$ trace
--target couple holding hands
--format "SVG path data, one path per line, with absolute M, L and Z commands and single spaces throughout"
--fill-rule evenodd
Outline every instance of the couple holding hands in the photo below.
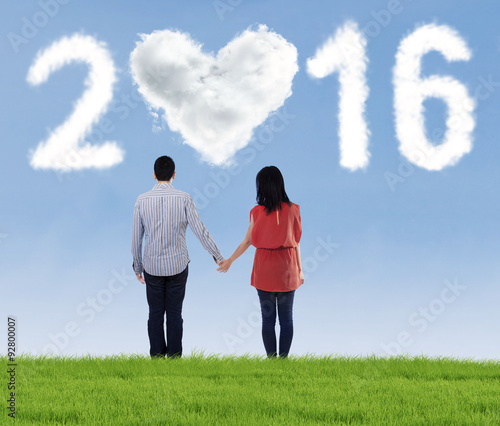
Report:
M 173 188 L 172 182 L 176 175 L 174 162 L 168 155 L 157 158 L 154 167 L 154 177 L 158 183 L 151 190 L 137 197 L 134 209 L 132 244 L 133 266 L 138 280 L 146 286 L 146 294 L 149 307 L 148 332 L 151 357 L 180 357 L 182 353 L 182 341 L 183 329 L 182 308 L 188 274 L 189 259 L 185 236 L 188 224 L 206 250 L 211 254 L 218 265 L 218 272 L 227 272 L 233 262 L 253 244 L 256 248 L 250 284 L 257 289 L 260 301 L 262 320 L 262 336 L 267 357 L 287 357 L 290 350 L 293 334 L 293 303 L 295 290 L 304 282 L 299 243 L 302 231 L 299 206 L 291 202 L 286 194 L 283 177 L 279 169 L 273 166 L 265 167 L 256 176 L 257 204 L 250 212 L 250 224 L 243 240 L 230 258 L 224 259 L 208 231 L 200 219 L 191 195 Z M 279 346 L 276 338 L 275 327 L 277 315 L 280 323 Z M 141 249 L 144 237 L 144 255 Z M 164 327 L 166 314 L 166 340 Z

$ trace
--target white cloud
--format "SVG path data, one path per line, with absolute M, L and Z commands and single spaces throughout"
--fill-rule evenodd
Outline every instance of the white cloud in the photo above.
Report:
M 339 135 L 340 165 L 353 171 L 359 168 L 365 168 L 369 162 L 368 144 L 370 133 L 367 126 L 365 117 L 366 101 L 369 93 L 369 89 L 366 80 L 366 75 L 368 59 L 366 53 L 366 40 L 355 22 L 347 21 L 345 25 L 337 30 L 334 36 L 330 37 L 316 52 L 314 57 L 307 60 L 307 71 L 310 76 L 318 79 L 323 78 L 335 72 L 339 72 L 339 84 L 340 88 L 338 117 L 339 121 Z
M 231 41 L 215 55 L 202 52 L 202 45 L 193 40 L 188 34 L 177 31 L 166 30 L 140 35 L 141 39 L 130 56 L 131 71 L 138 88 L 152 112 L 164 110 L 163 117 L 172 131 L 180 132 L 186 143 L 202 154 L 203 160 L 217 164 L 224 164 L 240 149 L 247 145 L 251 138 L 253 129 L 265 121 L 269 114 L 281 107 L 292 93 L 291 88 L 293 78 L 298 70 L 296 48 L 282 37 L 262 25 L 255 31 L 248 29 Z
M 428 24 L 421 26 L 401 41 L 396 57 L 394 74 L 396 133 L 400 143 L 400 151 L 410 162 L 428 170 L 440 170 L 445 167 L 454 165 L 464 155 L 472 150 L 472 132 L 475 126 L 473 114 L 475 104 L 464 85 L 450 76 L 433 75 L 425 78 L 421 77 L 421 61 L 423 56 L 430 51 L 438 51 L 449 61 L 469 61 L 471 52 L 465 42 L 455 30 L 445 25 Z M 446 122 L 447 127 L 442 143 L 435 145 L 428 141 L 426 136 L 423 101 L 430 97 L 441 99 L 447 104 L 448 112 Z
M 62 171 L 80 170 L 86 168 L 107 168 L 122 162 L 125 152 L 113 141 L 106 141 L 99 145 L 93 145 L 84 141 L 92 130 L 92 126 L 98 123 L 100 119 L 107 111 L 113 96 L 113 86 L 116 80 L 116 71 L 110 54 L 105 45 L 92 37 L 78 34 L 68 37 L 63 37 L 44 50 L 39 52 L 28 72 L 27 82 L 35 86 L 44 83 L 52 73 L 72 62 L 83 62 L 89 65 L 89 74 L 85 82 L 86 90 L 74 105 L 73 113 L 59 126 L 51 132 L 47 140 L 40 143 L 31 154 L 30 165 L 36 169 L 50 169 Z

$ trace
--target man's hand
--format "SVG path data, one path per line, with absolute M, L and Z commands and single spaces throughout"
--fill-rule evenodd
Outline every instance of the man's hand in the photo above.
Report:
M 145 281 L 142 275 L 142 273 L 140 274 L 136 274 L 136 276 L 139 282 L 142 282 L 140 283 L 145 284 Z
M 232 261 L 228 259 L 225 259 L 218 263 L 219 267 L 217 270 L 217 271 L 221 272 L 225 272 L 224 273 L 228 271 L 232 263 Z
M 302 284 L 303 284 L 305 280 L 303 271 L 301 269 L 299 273 L 299 277 L 300 279 Z

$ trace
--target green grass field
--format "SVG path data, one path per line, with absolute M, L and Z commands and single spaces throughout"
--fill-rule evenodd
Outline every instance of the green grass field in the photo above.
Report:
M 500 425 L 500 361 L 476 361 L 464 359 L 413 357 L 292 357 L 286 360 L 255 357 L 227 357 L 196 354 L 180 359 L 153 359 L 141 356 L 54 358 L 19 356 L 16 360 L 16 420 L 9 418 L 5 407 L 1 424 L 34 425 L 49 424 L 199 425 L 295 424 L 458 425 Z M 2 357 L 3 365 L 7 367 L 7 357 Z M 5 396 L 9 392 L 4 385 Z

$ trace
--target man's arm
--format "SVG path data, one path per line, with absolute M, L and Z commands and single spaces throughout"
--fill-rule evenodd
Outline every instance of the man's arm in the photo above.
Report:
M 141 219 L 139 203 L 136 201 L 134 209 L 133 223 L 132 244 L 133 267 L 139 281 L 143 283 L 142 274 L 143 270 L 142 257 L 142 244 L 144 233 L 144 227 Z
M 193 200 L 191 196 L 188 196 L 188 199 L 186 207 L 186 212 L 188 223 L 190 227 L 195 235 L 199 240 L 204 248 L 213 256 L 214 260 L 218 263 L 224 259 L 222 255 L 207 229 L 200 219 L 199 215 Z

